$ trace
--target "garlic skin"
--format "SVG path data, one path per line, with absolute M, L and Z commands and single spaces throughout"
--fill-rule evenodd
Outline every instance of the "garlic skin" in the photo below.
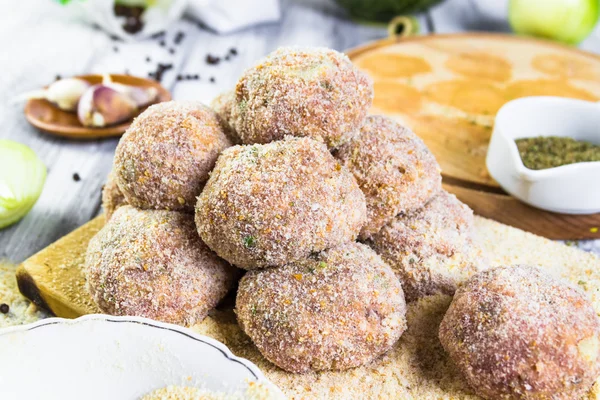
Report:
M 104 74 L 102 84 L 112 88 L 131 98 L 139 108 L 149 105 L 155 102 L 158 96 L 158 90 L 154 87 L 147 87 L 147 88 L 123 84 L 114 82 L 109 74 Z
M 91 87 L 81 96 L 77 111 L 79 121 L 83 126 L 96 128 L 105 127 L 111 125 L 133 118 L 138 111 L 138 107 L 135 101 L 131 99 L 128 95 L 121 92 L 110 86 L 103 84 L 99 84 Z

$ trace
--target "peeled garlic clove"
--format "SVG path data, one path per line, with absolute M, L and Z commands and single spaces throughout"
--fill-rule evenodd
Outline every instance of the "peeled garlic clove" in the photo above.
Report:
M 89 89 L 90 83 L 84 80 L 76 78 L 67 78 L 56 81 L 47 87 L 46 92 L 46 99 L 55 104 L 61 109 L 67 111 L 76 111 L 78 107 L 78 102 L 85 91 Z
M 132 118 L 138 110 L 136 103 L 127 95 L 109 86 L 102 84 L 91 86 L 80 98 L 78 109 L 78 118 L 82 125 L 89 127 L 103 127 L 115 124 Z
M 54 104 L 59 108 L 65 111 L 74 112 L 77 110 L 79 100 L 83 94 L 91 85 L 90 83 L 82 79 L 76 78 L 65 78 L 52 83 L 45 89 L 25 93 L 17 97 L 14 101 L 21 101 L 31 99 L 45 99 Z

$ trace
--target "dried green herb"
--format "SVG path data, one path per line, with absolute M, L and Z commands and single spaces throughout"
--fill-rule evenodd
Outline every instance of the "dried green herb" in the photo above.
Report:
M 578 141 L 572 138 L 548 136 L 549 137 L 538 137 L 517 139 L 516 142 L 523 164 L 529 169 L 538 170 L 546 169 L 574 163 L 600 161 L 600 145 L 582 141 Z
M 245 247 L 250 248 L 252 248 L 256 246 L 256 238 L 253 236 L 250 235 L 245 237 L 243 239 Z

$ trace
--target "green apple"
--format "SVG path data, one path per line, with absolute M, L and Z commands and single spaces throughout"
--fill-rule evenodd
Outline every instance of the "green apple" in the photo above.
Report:
M 577 44 L 588 36 L 596 24 L 599 14 L 599 0 L 511 0 L 509 6 L 509 21 L 512 28 L 516 33 L 551 39 L 570 44 Z

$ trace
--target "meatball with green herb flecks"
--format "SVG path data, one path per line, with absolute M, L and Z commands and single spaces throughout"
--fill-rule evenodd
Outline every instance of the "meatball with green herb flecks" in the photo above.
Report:
M 425 296 L 440 293 L 452 295 L 459 284 L 463 282 L 483 268 L 485 261 L 478 246 L 474 243 L 473 212 L 453 195 L 442 190 L 436 197 L 419 210 L 399 215 L 366 242 L 393 268 L 402 284 L 408 302 L 413 301 Z
M 308 138 L 290 138 L 263 145 L 235 146 L 225 150 L 219 158 L 210 178 L 198 199 L 196 210 L 196 222 L 200 236 L 207 245 L 221 257 L 240 268 L 249 269 L 280 266 L 322 250 L 355 240 L 366 218 L 366 207 L 364 197 L 352 175 L 333 158 L 324 144 Z
M 141 316 L 161 321 L 189 326 L 202 321 L 209 311 L 223 298 L 236 282 L 240 271 L 218 257 L 198 237 L 192 218 L 187 214 L 173 211 L 141 210 L 125 205 L 117 209 L 107 223 L 89 243 L 84 269 L 88 289 L 101 311 L 113 315 Z
M 115 210 L 120 207 L 127 204 L 125 198 L 115 182 L 114 173 L 115 172 L 111 171 L 108 176 L 105 184 L 102 190 L 102 205 L 105 213 L 105 217 L 107 221 L 111 218 Z
M 245 72 L 237 84 L 232 119 L 235 130 L 245 144 L 266 143 L 281 139 L 287 135 L 302 137 L 321 138 L 330 148 L 334 148 L 346 142 L 356 134 L 372 103 L 373 97 L 373 86 L 368 76 L 353 65 L 347 56 L 334 50 L 323 48 L 305 48 L 283 47 L 270 54 L 256 65 Z
M 488 399 L 525 399 L 579 400 L 583 398 L 600 374 L 600 321 L 590 302 L 580 290 L 556 279 L 537 267 L 525 266 L 503 266 L 479 273 L 458 290 L 440 326 L 439 335 L 441 343 L 454 363 L 478 395 Z
M 434 156 L 420 138 L 407 128 L 384 116 L 368 116 L 360 129 L 359 134 L 340 148 L 335 155 L 355 176 L 367 200 L 367 222 L 361 232 L 361 238 L 365 239 L 376 233 L 386 224 L 399 214 L 413 211 L 421 208 L 441 190 L 441 170 Z
M 379 357 L 390 349 L 406 329 L 406 307 L 402 289 L 393 272 L 374 251 L 361 243 L 345 244 L 279 268 L 251 271 L 241 280 L 236 299 L 236 314 L 241 328 L 252 340 L 264 357 L 284 370 L 296 373 L 325 370 L 343 370 L 365 364 Z
M 241 140 L 233 127 L 232 120 L 232 111 L 235 100 L 235 91 L 231 90 L 220 94 L 210 104 L 211 108 L 215 111 L 223 130 L 232 143 L 236 144 L 240 144 Z
M 224 132 L 214 111 L 198 102 L 174 102 L 170 101 L 152 105 L 136 118 L 121 139 L 116 150 L 113 167 L 117 184 L 129 204 L 141 209 L 157 209 L 193 212 L 196 197 L 200 192 L 221 151 L 231 145 Z

